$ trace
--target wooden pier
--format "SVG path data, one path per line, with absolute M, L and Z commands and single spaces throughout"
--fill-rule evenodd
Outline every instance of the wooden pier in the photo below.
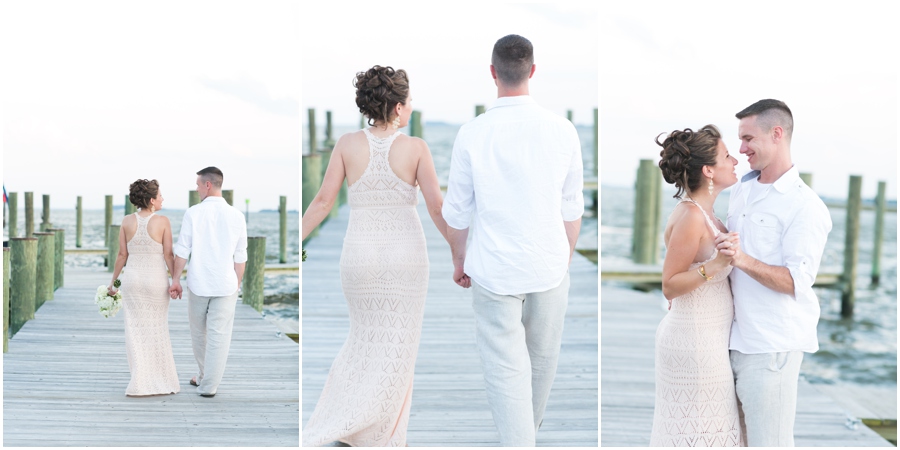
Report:
M 188 382 L 197 370 L 191 348 L 186 299 L 171 301 L 169 313 L 170 333 L 181 389 L 179 394 L 129 398 L 123 394 L 130 378 L 125 352 L 122 311 L 114 318 L 106 319 L 99 315 L 93 300 L 97 287 L 109 283 L 109 272 L 67 268 L 64 287 L 56 291 L 53 300 L 48 300 L 9 342 L 9 352 L 3 355 L 3 446 L 196 446 L 299 447 L 298 346 L 251 307 L 238 302 L 230 351 L 223 380 L 214 399 L 201 397 Z
M 602 309 L 601 340 L 601 387 L 603 394 L 601 400 L 601 443 L 605 446 L 648 446 L 652 425 L 655 395 L 654 352 L 656 328 L 666 313 L 662 296 L 657 293 L 644 293 L 604 284 L 601 288 Z M 853 410 L 838 403 L 815 386 L 800 379 L 794 435 L 796 446 L 834 447 L 847 446 L 855 447 L 892 446 L 889 442 L 861 423 L 848 423 L 848 417 L 854 420 Z M 896 388 L 890 401 L 896 402 Z
M 430 261 L 430 282 L 416 372 L 407 442 L 411 446 L 496 446 L 500 443 L 487 401 L 479 356 L 476 348 L 471 291 L 460 288 L 451 280 L 452 266 L 449 247 L 432 223 L 420 195 L 419 210 L 426 236 Z M 570 267 L 571 286 L 558 369 L 541 430 L 537 433 L 537 446 L 579 446 L 596 447 L 598 443 L 598 337 L 597 266 L 576 252 Z M 340 207 L 339 214 L 320 227 L 319 235 L 304 245 L 309 258 L 303 263 L 302 310 L 302 340 L 303 350 L 302 415 L 304 425 L 309 418 L 321 393 L 330 365 L 338 353 L 349 331 L 348 311 L 341 289 L 339 270 L 339 258 L 349 216 L 349 206 Z

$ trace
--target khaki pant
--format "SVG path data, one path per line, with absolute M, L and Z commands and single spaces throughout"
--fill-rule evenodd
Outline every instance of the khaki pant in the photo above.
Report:
M 569 278 L 568 272 L 559 286 L 544 292 L 515 295 L 500 295 L 489 291 L 473 280 L 473 304 L 476 322 L 476 339 L 482 362 L 488 400 L 491 407 L 493 418 L 503 446 L 535 446 L 535 434 L 541 422 L 556 372 L 564 320 L 568 300 Z
M 731 349 L 730 354 L 732 369 L 734 374 L 739 413 L 744 436 L 744 442 L 749 446 L 775 446 L 790 447 L 794 446 L 793 431 L 796 409 L 799 373 L 803 355 L 803 351 L 755 354 L 745 354 Z
M 199 385 L 197 389 L 197 394 L 216 394 L 218 386 L 222 379 L 230 347 L 238 291 L 235 291 L 232 295 L 220 297 L 204 297 L 196 295 L 188 289 L 188 308 L 193 352 L 199 368 L 196 378 Z

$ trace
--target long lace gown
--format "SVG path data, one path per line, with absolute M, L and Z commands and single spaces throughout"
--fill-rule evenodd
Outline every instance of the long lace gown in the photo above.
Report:
M 650 446 L 682 446 L 697 447 L 744 446 L 729 353 L 730 330 L 734 315 L 733 299 L 728 276 L 731 270 L 730 266 L 696 289 L 671 301 L 671 309 L 661 322 L 656 333 L 655 369 L 656 373 L 656 398 Z M 712 261 L 717 255 L 716 250 L 707 261 L 692 264 L 689 270 L 696 271 L 701 265 Z M 715 236 L 720 233 L 705 212 L 700 208 Z
M 163 246 L 151 238 L 147 231 L 147 225 L 153 214 L 143 218 L 136 213 L 137 231 L 127 244 L 128 258 L 122 281 L 126 352 L 131 378 L 126 390 L 126 395 L 139 396 L 176 393 L 180 391 L 168 328 L 169 288 L 167 269 L 163 255 Z
M 351 212 L 340 261 L 342 288 L 349 308 L 350 332 L 331 368 L 319 401 L 303 432 L 303 446 L 316 446 L 338 441 L 355 446 L 405 446 L 413 385 L 413 374 L 418 351 L 429 272 L 428 257 L 423 229 L 416 209 L 418 188 L 403 181 L 392 170 L 388 162 L 390 147 L 398 133 L 382 140 L 365 130 L 369 145 L 369 163 L 362 176 L 347 189 Z

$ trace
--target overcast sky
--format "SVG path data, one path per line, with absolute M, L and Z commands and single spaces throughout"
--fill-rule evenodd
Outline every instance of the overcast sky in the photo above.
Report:
M 738 155 L 737 120 L 733 115 L 761 98 L 776 98 L 786 102 L 794 114 L 793 161 L 800 171 L 813 173 L 813 189 L 824 195 L 846 198 L 849 174 L 863 175 L 863 196 L 874 197 L 878 180 L 888 181 L 888 198 L 896 198 L 898 125 L 898 39 L 895 12 L 888 12 L 881 2 L 857 1 L 842 9 L 818 7 L 806 2 L 751 2 L 737 3 L 683 1 L 675 2 L 607 2 L 600 12 L 601 180 L 603 185 L 632 186 L 640 158 L 659 160 L 659 148 L 653 140 L 660 133 L 713 123 L 722 130 L 728 150 L 740 160 L 739 174 L 750 171 L 745 157 Z
M 277 208 L 279 195 L 287 195 L 289 209 L 299 209 L 300 2 L 292 1 L 241 2 L 152 1 L 138 2 L 60 1 L 56 2 L 3 2 L 0 12 L 0 44 L 2 48 L 2 109 L 3 181 L 8 191 L 34 191 L 36 196 L 51 193 L 53 208 L 74 208 L 75 196 L 82 195 L 85 208 L 102 208 L 105 194 L 115 194 L 115 205 L 122 204 L 130 183 L 139 178 L 159 179 L 168 209 L 185 209 L 199 169 L 213 164 L 225 173 L 225 189 L 233 189 L 237 205 L 250 198 L 250 209 Z
M 324 123 L 324 110 L 332 110 L 335 123 L 357 125 L 360 115 L 355 103 L 355 89 L 352 84 L 355 74 L 377 64 L 406 70 L 409 76 L 414 109 L 422 111 L 423 121 L 439 121 L 462 124 L 474 117 L 475 104 L 489 105 L 496 97 L 496 90 L 489 69 L 492 47 L 498 39 L 509 34 L 520 34 L 533 43 L 537 69 L 531 84 L 531 95 L 542 105 L 562 115 L 569 109 L 573 110 L 575 124 L 593 124 L 593 108 L 598 106 L 598 71 L 597 8 L 593 2 L 557 2 L 553 4 L 528 4 L 484 1 L 474 4 L 450 2 L 394 2 L 376 7 L 372 2 L 350 7 L 346 2 L 321 2 L 305 3 L 303 13 L 311 19 L 304 19 L 301 31 L 303 50 L 303 120 L 306 121 L 306 108 L 317 108 L 319 124 Z

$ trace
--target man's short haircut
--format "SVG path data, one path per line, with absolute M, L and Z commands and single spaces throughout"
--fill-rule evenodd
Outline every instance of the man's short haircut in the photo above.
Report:
M 522 36 L 512 34 L 499 39 L 494 45 L 491 62 L 495 69 L 496 74 L 503 84 L 510 86 L 517 86 L 529 78 L 532 66 L 534 64 L 533 47 L 530 41 Z
M 749 106 L 736 114 L 737 119 L 741 119 L 752 116 L 757 116 L 757 123 L 762 130 L 769 131 L 776 125 L 782 127 L 786 136 L 790 141 L 793 130 L 793 119 L 791 111 L 787 105 L 781 101 L 773 99 L 763 99 Z
M 215 167 L 211 166 L 203 169 L 197 172 L 197 175 L 201 176 L 201 179 L 205 181 L 209 181 L 212 185 L 218 189 L 222 189 L 223 179 L 223 174 L 221 170 Z

